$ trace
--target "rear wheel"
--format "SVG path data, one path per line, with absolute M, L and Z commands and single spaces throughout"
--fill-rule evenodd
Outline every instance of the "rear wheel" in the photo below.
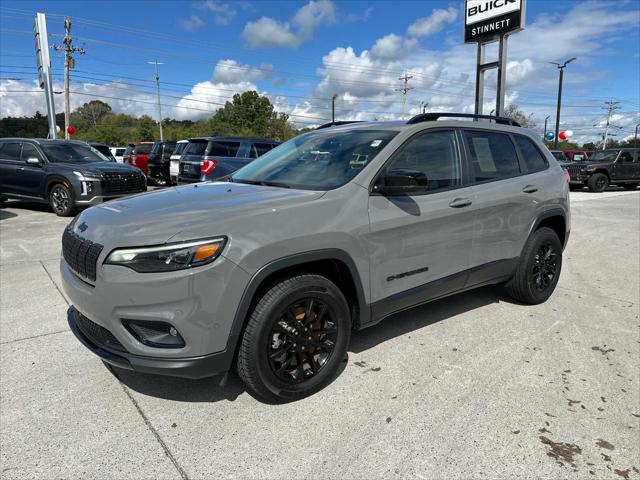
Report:
M 636 183 L 629 183 L 631 184 L 626 184 L 622 185 L 624 189 L 629 190 L 635 190 L 638 186 L 638 184 Z
M 56 215 L 63 217 L 73 216 L 75 212 L 75 201 L 73 191 L 63 184 L 56 184 L 50 189 L 49 198 L 49 202 L 51 207 Z
M 322 276 L 310 274 L 302 274 L 287 278 L 274 285 L 260 297 L 252 312 L 242 338 L 238 354 L 237 367 L 239 375 L 252 395 L 261 400 L 271 403 L 283 403 L 304 398 L 322 389 L 334 380 L 338 373 L 341 362 L 345 358 L 351 332 L 350 311 L 344 296 L 337 286 Z
M 507 286 L 510 294 L 514 299 L 527 304 L 537 304 L 545 302 L 554 291 L 558 281 L 562 265 L 562 245 L 555 231 L 549 228 L 544 227 L 535 231 L 527 242 L 513 277 Z
M 601 173 L 595 173 L 589 178 L 588 183 L 589 188 L 593 192 L 600 193 L 604 191 L 608 187 L 609 183 L 609 179 L 605 174 Z

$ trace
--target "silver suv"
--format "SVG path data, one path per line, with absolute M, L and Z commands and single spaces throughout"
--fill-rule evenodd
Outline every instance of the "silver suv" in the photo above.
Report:
M 472 121 L 446 119 L 453 114 L 422 114 L 406 122 L 330 124 L 286 142 L 220 182 L 205 182 L 147 193 L 93 207 L 81 213 L 64 232 L 61 271 L 65 290 L 72 303 L 67 319 L 78 340 L 109 364 L 134 371 L 197 378 L 226 373 L 234 364 L 249 393 L 266 402 L 285 402 L 308 396 L 332 382 L 346 356 L 351 331 L 366 328 L 395 313 L 432 300 L 488 284 L 505 284 L 512 297 L 526 305 L 547 301 L 557 285 L 570 228 L 569 189 L 560 166 L 535 133 L 505 118 L 473 116 Z

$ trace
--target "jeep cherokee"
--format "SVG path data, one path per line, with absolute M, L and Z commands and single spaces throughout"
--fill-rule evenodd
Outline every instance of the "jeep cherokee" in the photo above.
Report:
M 62 235 L 63 254 L 60 265 L 64 288 L 72 304 L 68 312 L 69 327 L 83 344 L 109 364 L 134 371 L 197 378 L 223 373 L 234 366 L 251 394 L 266 402 L 283 402 L 302 398 L 323 388 L 335 378 L 346 355 L 352 330 L 366 328 L 397 312 L 445 296 L 489 284 L 506 284 L 511 295 L 521 303 L 536 304 L 546 301 L 556 287 L 570 230 L 569 190 L 560 166 L 535 133 L 501 117 L 472 116 L 475 121 L 445 119 L 453 114 L 421 114 L 407 122 L 367 122 L 324 126 L 280 145 L 220 182 L 205 182 L 148 193 L 88 209 L 78 216 Z

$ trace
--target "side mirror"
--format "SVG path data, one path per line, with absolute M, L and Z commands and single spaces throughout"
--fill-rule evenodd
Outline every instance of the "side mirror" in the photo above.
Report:
M 40 159 L 39 159 L 35 157 L 29 157 L 31 158 L 27 158 L 26 162 L 27 164 L 36 165 L 40 165 L 41 163 Z
M 422 172 L 410 170 L 394 170 L 387 173 L 379 179 L 378 183 L 374 186 L 373 191 L 385 195 L 397 195 L 423 193 L 428 190 L 428 177 Z

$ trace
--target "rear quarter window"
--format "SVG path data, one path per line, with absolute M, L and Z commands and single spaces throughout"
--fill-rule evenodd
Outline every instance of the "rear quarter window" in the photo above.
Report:
M 0 159 L 18 161 L 20 160 L 21 143 L 11 143 L 7 142 L 7 143 L 0 144 Z
M 236 157 L 238 151 L 240 146 L 240 142 L 216 141 L 209 141 L 207 148 L 206 154 L 207 156 L 230 157 Z
M 481 131 L 465 130 L 464 135 L 471 154 L 472 170 L 476 182 L 480 182 L 494 180 L 511 177 L 521 173 L 518 157 L 513 143 L 508 135 L 500 133 Z
M 539 150 L 530 139 L 520 135 L 515 135 L 514 138 L 519 148 L 529 173 L 545 170 L 548 166 L 548 162 L 547 161 Z

